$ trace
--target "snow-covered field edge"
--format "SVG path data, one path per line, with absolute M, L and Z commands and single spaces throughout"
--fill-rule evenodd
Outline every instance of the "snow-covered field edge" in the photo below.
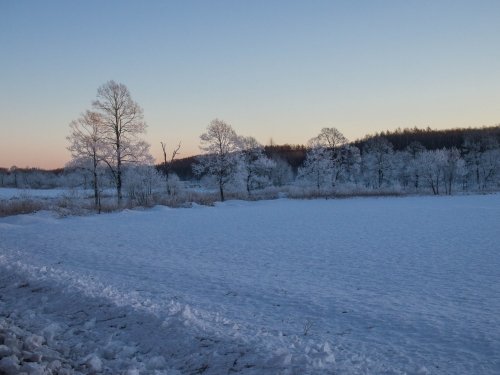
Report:
M 0 235 L 5 236 L 0 244 L 0 314 L 3 351 L 0 368 L 16 373 L 125 373 L 133 374 L 190 373 L 320 374 L 325 373 L 358 374 L 440 374 L 463 373 L 469 368 L 485 374 L 499 368 L 500 362 L 491 354 L 498 346 L 498 320 L 492 313 L 498 305 L 498 275 L 490 270 L 499 261 L 494 233 L 499 223 L 498 196 L 390 198 L 317 201 L 230 202 L 187 210 L 176 210 L 160 207 L 150 210 L 60 219 L 50 212 L 0 219 Z M 124 224 L 115 236 L 104 230 L 94 233 L 95 241 L 85 242 L 83 237 L 98 226 L 109 228 L 120 222 Z M 175 275 L 171 283 L 166 276 L 147 277 L 156 270 Z M 280 326 L 280 319 L 296 314 L 295 323 Z M 191 228 L 207 227 L 192 240 Z M 326 331 L 325 323 L 343 329 Z M 229 225 L 231 230 L 220 230 L 222 224 Z M 202 282 L 212 287 L 197 289 Z M 275 313 L 266 325 L 268 312 Z M 337 249 L 332 259 L 324 258 Z M 245 262 L 236 261 L 249 253 Z M 397 285 L 386 280 L 401 280 Z M 318 320 L 306 321 L 315 314 Z M 425 261 L 430 254 L 435 261 Z M 388 336 L 391 329 L 397 338 Z M 309 334 L 307 324 L 314 325 Z M 317 293 L 317 298 L 304 298 Z M 152 267 L 161 262 L 164 267 Z
M 319 374 L 336 369 L 333 344 L 329 342 L 316 342 L 304 335 L 287 336 L 279 332 L 259 331 L 249 336 L 243 327 L 217 314 L 196 309 L 189 305 L 170 300 L 159 306 L 135 293 L 127 293 L 96 281 L 91 277 L 84 277 L 53 267 L 39 267 L 1 255 L 0 260 L 0 351 L 0 373 L 11 374 L 206 374 L 240 373 L 249 374 L 271 373 L 288 374 L 302 373 Z M 351 371 L 361 364 L 352 362 Z

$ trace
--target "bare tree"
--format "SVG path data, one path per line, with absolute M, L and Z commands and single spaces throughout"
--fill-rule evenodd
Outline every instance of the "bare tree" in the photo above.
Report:
M 200 148 L 205 154 L 198 158 L 197 163 L 193 166 L 193 170 L 196 175 L 201 175 L 206 174 L 214 176 L 217 180 L 221 201 L 224 201 L 224 187 L 231 179 L 237 170 L 239 158 L 240 143 L 237 135 L 230 125 L 219 119 L 215 119 L 207 126 L 207 131 L 200 136 L 201 143 Z
M 146 132 L 146 124 L 143 120 L 143 110 L 132 98 L 128 89 L 124 84 L 111 80 L 98 88 L 97 95 L 97 99 L 93 103 L 93 107 L 102 117 L 105 130 L 105 139 L 107 143 L 111 145 L 112 153 L 111 158 L 104 159 L 114 177 L 119 203 L 122 199 L 122 181 L 123 165 L 129 163 L 135 163 L 153 160 L 149 154 L 149 145 L 139 137 Z
M 324 147 L 328 149 L 333 150 L 338 149 L 338 148 L 347 144 L 348 140 L 338 129 L 334 128 L 323 128 L 320 133 L 316 138 L 319 144 Z
M 76 120 L 72 121 L 69 125 L 71 133 L 66 138 L 70 144 L 68 148 L 73 158 L 73 163 L 82 167 L 91 166 L 89 168 L 92 173 L 92 185 L 94 189 L 94 203 L 100 214 L 101 210 L 101 201 L 99 191 L 99 184 L 97 171 L 99 164 L 105 157 L 107 153 L 104 138 L 105 132 L 103 119 L 99 113 L 87 111 Z
M 177 147 L 173 149 L 170 160 L 167 160 L 167 158 L 166 143 L 160 142 L 162 148 L 164 160 L 163 165 L 163 171 L 165 176 L 168 196 L 169 195 L 171 195 L 171 190 L 169 182 L 169 178 L 171 171 L 173 162 L 175 158 L 179 153 L 179 152 L 181 145 L 181 141 L 177 146 Z

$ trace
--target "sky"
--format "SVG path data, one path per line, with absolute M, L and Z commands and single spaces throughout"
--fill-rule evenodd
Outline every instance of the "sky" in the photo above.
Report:
M 228 122 L 239 135 L 253 136 L 263 144 L 304 144 L 324 127 L 337 127 L 350 141 L 378 131 L 409 127 L 441 129 L 459 127 L 493 126 L 500 123 L 500 1 L 423 0 L 405 1 L 318 0 L 148 1 L 56 1 L 0 0 L 0 167 L 62 168 L 71 158 L 66 137 L 69 133 L 69 123 L 90 107 L 99 86 L 110 80 L 124 83 L 142 108 L 148 127 L 145 138 L 151 145 L 151 153 L 159 162 L 162 157 L 160 142 L 166 142 L 169 150 L 181 141 L 181 158 L 199 153 L 199 138 L 211 120 L 218 118 Z

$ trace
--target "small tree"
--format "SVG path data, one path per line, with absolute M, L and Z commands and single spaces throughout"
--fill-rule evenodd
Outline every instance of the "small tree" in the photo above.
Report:
M 366 175 L 373 186 L 379 189 L 386 183 L 390 183 L 390 175 L 393 168 L 392 164 L 393 146 L 385 137 L 377 137 L 369 140 L 364 147 L 362 160 Z
M 459 151 L 454 147 L 450 149 L 443 149 L 444 155 L 444 160 L 441 166 L 442 170 L 442 174 L 444 182 L 446 194 L 451 195 L 453 185 L 457 177 L 461 172 L 464 169 L 465 163 L 461 157 Z
M 226 185 L 233 177 L 237 170 L 239 159 L 240 142 L 236 133 L 230 125 L 219 119 L 215 119 L 207 126 L 207 131 L 200 136 L 201 143 L 200 148 L 205 154 L 197 158 L 197 162 L 193 167 L 193 172 L 199 176 L 206 174 L 210 175 L 216 178 L 219 189 L 220 197 L 221 201 L 224 201 L 224 189 Z
M 112 151 L 109 158 L 105 160 L 114 178 L 117 192 L 118 203 L 122 201 L 122 181 L 123 165 L 131 163 L 144 163 L 151 162 L 152 158 L 149 153 L 149 145 L 139 137 L 146 132 L 146 125 L 143 119 L 143 110 L 132 98 L 128 89 L 125 85 L 114 81 L 109 81 L 97 89 L 97 100 L 93 101 L 93 106 L 100 115 L 104 125 L 106 142 L 110 146 Z
M 90 170 L 92 174 L 92 184 L 94 192 L 94 203 L 99 213 L 101 212 L 100 193 L 98 177 L 98 169 L 99 165 L 104 159 L 108 152 L 105 141 L 105 130 L 103 120 L 99 113 L 90 111 L 86 111 L 81 117 L 75 120 L 70 123 L 70 135 L 66 137 L 70 144 L 68 148 L 73 158 L 73 164 Z
M 440 182 L 443 178 L 443 168 L 446 164 L 446 160 L 447 158 L 445 150 L 441 149 L 442 150 L 427 150 L 419 154 L 418 159 L 420 170 L 419 174 L 423 177 L 423 179 L 427 184 L 431 188 L 434 195 L 440 195 Z
M 132 165 L 124 169 L 123 178 L 123 185 L 129 199 L 139 205 L 143 206 L 147 206 L 151 204 L 154 190 L 163 183 L 162 178 L 155 167 L 152 165 Z
M 173 162 L 175 158 L 178 155 L 181 145 L 180 141 L 176 148 L 172 152 L 170 160 L 167 160 L 167 157 L 166 144 L 162 142 L 160 142 L 162 148 L 164 160 L 162 169 L 165 176 L 167 190 L 167 194 L 171 196 L 171 188 L 169 183 L 169 179 L 171 172 Z
M 243 171 L 247 194 L 251 196 L 251 191 L 258 187 L 262 187 L 269 183 L 270 179 L 269 176 L 271 171 L 275 164 L 274 162 L 265 155 L 263 146 L 257 142 L 256 138 L 250 137 L 241 137 L 240 140 L 242 152 L 241 160 L 243 164 Z
M 406 167 L 407 171 L 410 176 L 410 179 L 416 191 L 418 191 L 420 182 L 420 170 L 419 165 L 418 158 L 421 153 L 426 151 L 425 147 L 420 143 L 416 141 L 412 141 L 406 148 L 405 151 L 409 157 L 407 161 Z

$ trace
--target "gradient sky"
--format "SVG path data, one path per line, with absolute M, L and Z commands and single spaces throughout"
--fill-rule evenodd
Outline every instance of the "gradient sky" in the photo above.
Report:
M 136 101 L 143 107 L 148 129 L 146 136 L 158 161 L 161 157 L 160 141 L 166 141 L 170 147 L 182 140 L 181 157 L 198 153 L 199 137 L 211 120 L 217 117 L 231 124 L 238 134 L 255 136 L 260 142 L 303 144 L 325 127 L 336 127 L 352 140 L 373 132 L 401 127 L 421 127 L 442 128 L 493 125 L 500 123 L 500 1 L 442 1 L 438 0 L 390 1 L 307 1 L 264 0 L 243 1 L 50 1 L 0 0 L 0 166 L 56 168 L 70 161 L 66 138 L 70 122 L 91 106 L 99 86 L 112 78 L 127 85 Z

